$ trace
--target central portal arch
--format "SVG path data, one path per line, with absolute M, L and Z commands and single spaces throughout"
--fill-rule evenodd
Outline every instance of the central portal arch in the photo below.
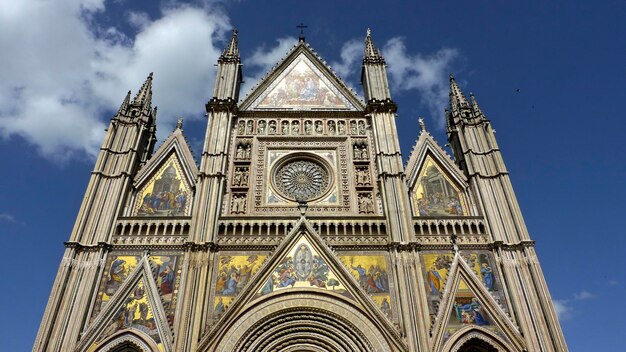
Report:
M 402 351 L 402 343 L 385 331 L 383 322 L 370 319 L 370 315 L 362 311 L 351 301 L 339 295 L 317 292 L 313 289 L 293 292 L 276 292 L 251 303 L 236 317 L 224 322 L 221 338 L 213 344 L 215 351 L 226 352 L 234 351 L 275 352 L 343 352 Z

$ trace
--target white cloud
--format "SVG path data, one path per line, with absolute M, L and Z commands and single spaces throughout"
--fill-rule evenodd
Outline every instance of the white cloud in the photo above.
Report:
M 554 300 L 553 302 L 554 306 L 557 316 L 560 320 L 564 320 L 568 319 L 571 315 L 573 308 L 569 305 L 569 301 L 567 300 Z
M 573 295 L 575 296 L 573 296 L 575 300 L 585 300 L 590 299 L 595 297 L 595 294 L 589 292 L 585 290 L 582 291 Z
M 16 222 L 16 221 L 15 217 L 11 214 L 5 213 L 0 213 L 0 220 L 11 223 Z
M 115 28 L 99 28 L 93 19 L 94 13 L 105 10 L 103 0 L 70 0 L 48 1 L 25 0 L 0 3 L 0 49 L 3 53 L 3 63 L 0 67 L 0 135 L 5 139 L 19 135 L 36 146 L 43 156 L 56 160 L 62 160 L 78 155 L 94 157 L 102 140 L 105 121 L 121 102 L 128 89 L 137 90 L 149 72 L 155 72 L 153 91 L 153 104 L 159 106 L 159 132 L 162 138 L 179 115 L 189 118 L 201 118 L 203 104 L 209 97 L 212 87 L 214 72 L 211 68 L 221 51 L 226 33 L 230 28 L 228 17 L 206 4 L 203 8 L 183 6 L 165 8 L 159 18 L 152 20 L 142 14 L 131 14 L 129 19 L 140 31 L 130 38 Z
M 565 320 L 569 319 L 573 315 L 575 302 L 585 300 L 591 299 L 596 297 L 596 295 L 586 290 L 581 291 L 573 294 L 571 299 L 567 299 L 553 300 L 554 307 L 558 317 L 561 320 Z
M 383 55 L 388 65 L 387 71 L 392 89 L 398 91 L 415 90 L 419 92 L 421 102 L 428 107 L 433 118 L 437 121 L 438 127 L 442 128 L 446 122 L 443 116 L 443 108 L 447 106 L 449 90 L 448 75 L 451 71 L 452 65 L 459 55 L 458 50 L 450 48 L 443 48 L 432 54 L 426 55 L 418 53 L 414 54 L 407 53 L 406 47 L 402 38 L 397 37 L 389 40 L 382 49 Z
M 364 40 L 352 39 L 343 44 L 340 54 L 341 60 L 340 62 L 335 62 L 331 63 L 331 67 L 340 75 L 342 79 L 348 79 L 351 75 L 355 73 L 356 69 L 363 58 L 364 52 Z

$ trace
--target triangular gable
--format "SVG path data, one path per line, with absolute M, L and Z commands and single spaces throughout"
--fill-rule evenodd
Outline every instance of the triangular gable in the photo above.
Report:
M 473 329 L 479 331 L 483 331 L 490 336 L 497 336 L 499 341 L 507 346 L 515 346 L 507 349 L 513 351 L 522 351 L 523 339 L 518 330 L 502 307 L 495 300 L 481 281 L 459 253 L 456 253 L 448 274 L 445 286 L 445 291 L 442 298 L 439 311 L 432 329 L 432 342 L 433 350 L 441 350 L 441 347 L 458 334 Z
M 317 250 L 310 242 L 303 233 L 287 253 L 274 268 L 271 275 L 263 286 L 257 293 L 260 296 L 276 291 L 296 287 L 309 287 L 330 290 L 338 294 L 349 295 L 345 287 Z
M 182 129 L 177 127 L 166 139 L 163 143 L 143 167 L 139 170 L 134 179 L 134 185 L 137 187 L 145 183 L 147 179 L 151 177 L 162 165 L 165 161 L 170 159 L 174 154 L 180 164 L 181 170 L 189 184 L 194 186 L 198 170 L 197 166 L 190 148 L 183 134 Z
M 131 332 L 146 341 L 150 341 L 157 346 L 159 351 L 167 352 L 172 350 L 172 341 L 173 337 L 157 286 L 154 280 L 148 257 L 144 256 L 139 262 L 130 276 L 122 284 L 94 321 L 84 335 L 77 350 L 82 351 L 94 351 L 108 343 L 111 337 L 125 331 Z
M 392 336 L 391 341 L 401 342 L 399 334 L 388 319 L 378 308 L 374 302 L 358 286 L 356 280 L 319 236 L 305 217 L 301 217 L 282 243 L 278 247 L 273 255 L 265 262 L 243 290 L 241 295 L 233 300 L 229 307 L 201 340 L 200 346 L 206 346 L 222 336 L 231 324 L 237 320 L 238 314 L 250 307 L 254 307 L 257 301 L 263 299 L 267 296 L 300 290 L 314 290 L 344 297 L 353 301 L 384 327 L 383 331 Z M 295 276 L 293 287 L 289 279 L 291 272 L 283 278 L 279 276 L 285 267 L 289 271 L 288 261 L 294 261 L 302 245 L 308 246 L 297 259 L 304 259 L 304 265 L 310 259 L 311 271 L 300 280 L 297 276 L 296 268 L 292 268 Z M 313 271 L 313 267 L 317 263 L 318 276 Z M 284 282 L 284 287 L 277 287 Z M 326 280 L 321 279 L 324 274 Z
M 470 215 L 472 212 L 467 195 L 467 180 L 464 174 L 441 147 L 435 141 L 428 132 L 422 131 L 418 140 L 411 153 L 406 169 L 414 212 L 416 216 L 455 216 Z
M 189 216 L 191 210 L 193 190 L 198 170 L 190 149 L 179 125 L 168 137 L 149 161 L 140 169 L 135 178 L 134 185 L 138 191 L 133 201 L 130 216 Z
M 364 108 L 359 99 L 331 69 L 309 48 L 308 44 L 299 42 L 281 63 L 276 66 L 253 90 L 240 105 L 240 110 L 319 110 L 360 111 Z

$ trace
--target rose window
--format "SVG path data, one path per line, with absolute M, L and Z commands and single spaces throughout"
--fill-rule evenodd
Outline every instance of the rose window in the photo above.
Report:
M 315 160 L 309 159 L 291 159 L 286 162 L 279 164 L 274 175 L 274 185 L 277 191 L 286 198 L 297 201 L 307 201 L 321 197 L 328 191 L 330 184 L 330 179 L 328 170 Z

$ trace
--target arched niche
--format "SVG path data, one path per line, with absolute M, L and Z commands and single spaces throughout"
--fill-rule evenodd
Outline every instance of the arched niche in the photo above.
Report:
M 380 328 L 382 324 L 372 320 L 351 301 L 339 295 L 318 292 L 303 289 L 274 292 L 246 305 L 236 317 L 224 322 L 222 336 L 212 344 L 212 350 L 218 352 L 234 351 L 319 352 L 399 351 L 396 345 L 387 340 Z
M 443 351 L 448 352 L 522 352 L 519 350 L 514 348 L 500 337 L 496 335 L 491 331 L 477 326 L 472 326 L 459 330 L 458 332 L 451 336 L 444 346 Z
M 114 334 L 98 345 L 102 346 L 95 349 L 96 352 L 146 352 L 159 351 L 159 347 L 155 344 L 151 338 L 135 330 L 124 329 Z

